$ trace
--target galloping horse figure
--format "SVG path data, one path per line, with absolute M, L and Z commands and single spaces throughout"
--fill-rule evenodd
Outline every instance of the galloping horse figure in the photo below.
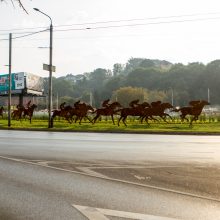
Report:
M 4 110 L 3 106 L 1 107 L 0 108 L 0 117 L 1 115 L 3 119 L 3 114 Z
M 99 117 L 104 116 L 111 116 L 111 117 L 113 124 L 115 124 L 113 116 L 115 114 L 116 110 L 116 108 L 121 107 L 121 104 L 120 103 L 116 101 L 117 102 L 114 102 L 110 104 L 106 107 L 105 108 L 101 108 L 97 109 L 94 113 L 96 113 L 96 116 L 93 118 L 92 123 L 93 121 L 93 125 Z
M 137 104 L 139 103 L 139 99 L 135 100 L 134 100 L 129 103 L 129 105 L 132 109 L 133 108 L 137 106 L 141 104 Z
M 76 115 L 75 122 L 78 120 L 79 120 L 79 124 L 81 125 L 81 122 L 83 118 L 85 118 L 89 120 L 91 122 L 92 122 L 87 115 L 90 110 L 93 114 L 94 111 L 94 108 L 90 105 L 85 103 L 79 103 L 75 109 L 74 114 Z
M 108 107 L 109 105 L 109 103 L 110 99 L 106 99 L 108 100 L 104 100 L 102 103 L 102 107 Z
M 145 118 L 145 120 L 149 125 L 148 120 L 149 119 L 158 120 L 154 118 L 152 117 L 154 116 L 158 116 L 164 120 L 166 123 L 166 117 L 169 117 L 172 121 L 172 117 L 169 114 L 165 113 L 166 108 L 167 109 L 170 109 L 174 107 L 169 103 L 163 103 L 160 101 L 156 101 L 158 102 L 152 102 L 150 108 L 146 108 L 144 111 L 144 114 L 142 118 L 141 117 L 141 121 L 142 123 Z
M 51 117 L 52 121 L 56 116 L 65 118 L 70 124 L 71 122 L 71 112 L 73 108 L 70 105 L 66 106 L 65 107 L 65 102 L 60 105 L 60 109 L 57 109 L 52 111 L 53 113 Z
M 22 114 L 25 108 L 23 107 L 25 106 L 19 105 L 15 106 L 18 108 L 14 110 L 13 111 L 11 115 L 13 119 L 20 120 L 22 119 Z
M 202 111 L 205 105 L 210 105 L 210 103 L 205 100 L 197 101 L 198 100 L 194 101 L 192 101 L 188 103 L 192 106 L 189 106 L 183 107 L 179 109 L 174 109 L 173 111 L 177 112 L 181 112 L 181 115 L 180 116 L 182 121 L 184 121 L 185 118 L 189 123 L 189 119 L 185 117 L 188 115 L 194 116 L 193 117 L 190 122 L 190 127 L 192 126 L 192 122 L 198 120 L 198 118 Z
M 34 109 L 38 107 L 37 106 L 36 104 L 32 104 L 31 106 L 30 104 L 28 108 L 24 108 L 23 111 L 23 115 L 24 119 L 26 116 L 29 117 L 30 124 L 33 116 Z
M 123 123 L 126 127 L 127 126 L 126 122 L 126 118 L 130 115 L 131 116 L 143 116 L 143 113 L 145 108 L 149 108 L 150 107 L 149 103 L 145 102 L 141 104 L 138 104 L 139 100 L 135 100 L 131 102 L 130 101 L 129 106 L 131 106 L 131 108 L 124 108 L 117 111 L 118 112 L 120 111 L 121 112 L 121 116 L 118 121 L 118 127 L 120 124 L 121 119 Z

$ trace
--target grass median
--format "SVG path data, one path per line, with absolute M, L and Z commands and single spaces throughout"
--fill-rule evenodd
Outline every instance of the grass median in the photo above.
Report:
M 179 134 L 183 133 L 190 134 L 196 133 L 207 134 L 220 134 L 220 122 L 218 121 L 213 122 L 207 121 L 199 121 L 193 124 L 193 127 L 189 127 L 189 123 L 182 123 L 179 121 L 170 121 L 166 123 L 162 121 L 158 122 L 151 122 L 149 126 L 145 123 L 141 124 L 138 120 L 127 120 L 127 128 L 122 122 L 120 126 L 117 125 L 117 120 L 115 120 L 115 124 L 114 126 L 111 120 L 106 120 L 98 121 L 97 123 L 93 124 L 88 121 L 83 121 L 81 125 L 78 123 L 69 123 L 65 120 L 60 119 L 54 120 L 54 127 L 49 129 L 48 128 L 48 123 L 47 119 L 43 119 L 33 118 L 31 125 L 29 121 L 24 119 L 20 121 L 15 120 L 11 120 L 11 124 L 10 129 L 25 130 L 40 130 L 63 131 L 68 131 L 91 132 L 113 132 L 118 133 L 122 132 L 127 133 L 170 133 Z M 0 119 L 0 129 L 8 129 L 8 123 L 7 119 Z

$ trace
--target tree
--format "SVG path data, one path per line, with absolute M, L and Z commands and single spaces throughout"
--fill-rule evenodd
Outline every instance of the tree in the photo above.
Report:
M 168 98 L 167 94 L 163 91 L 151 90 L 153 91 L 148 91 L 148 95 L 146 101 L 150 103 L 154 101 L 163 101 L 161 102 L 169 101 Z
M 122 71 L 123 73 L 123 69 L 124 69 L 122 64 L 117 63 L 113 65 L 113 76 L 116 76 L 121 75 Z
M 146 88 L 151 90 L 156 89 L 157 89 L 157 85 L 160 80 L 159 79 L 160 75 L 161 75 L 160 71 L 153 68 L 146 68 L 148 69 L 142 68 L 138 68 L 129 73 L 126 79 L 126 84 L 127 86 L 140 87 Z
M 126 75 L 128 74 L 135 69 L 139 67 L 140 67 L 140 63 L 144 60 L 141 58 L 130 58 L 126 64 L 124 71 L 125 76 Z
M 140 102 L 142 102 L 147 99 L 148 94 L 146 90 L 142 88 L 132 87 L 122 87 L 114 92 L 112 96 L 112 100 L 117 100 L 120 104 L 121 102 L 122 106 L 127 107 L 130 102 L 134 100 L 139 99 Z
M 73 105 L 73 102 L 74 104 L 77 100 L 69 96 L 62 96 L 64 97 L 60 97 L 60 103 L 61 103 L 65 102 L 66 104 Z

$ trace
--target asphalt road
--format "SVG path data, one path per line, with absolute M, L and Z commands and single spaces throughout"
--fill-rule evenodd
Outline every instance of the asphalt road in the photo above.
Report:
M 63 133 L 12 131 L 0 131 L 0 219 L 6 220 L 15 219 L 81 219 L 99 220 L 114 219 L 155 219 L 159 220 L 172 219 L 186 219 L 207 220 L 220 219 L 220 202 L 154 188 L 144 187 L 111 180 L 98 178 L 37 165 L 28 163 L 25 161 L 66 161 L 80 163 L 101 163 L 107 165 L 122 164 L 144 164 L 150 161 L 155 163 L 168 162 L 177 163 L 181 162 L 188 163 L 199 163 L 205 165 L 218 165 L 220 161 L 220 136 L 183 136 L 112 134 L 78 133 Z M 20 161 L 9 160 L 3 157 L 24 159 Z M 139 213 L 144 214 L 139 218 Z M 96 209 L 87 207 L 95 207 Z
M 179 135 L 154 135 L 132 134 L 81 133 L 57 132 L 39 132 L 17 131 L 12 131 L 2 130 L 0 133 L 0 155 L 16 156 L 21 157 L 37 159 L 39 158 L 43 159 L 60 160 L 85 160 L 128 161 L 165 161 L 188 162 L 211 163 L 220 163 L 220 136 L 201 136 Z

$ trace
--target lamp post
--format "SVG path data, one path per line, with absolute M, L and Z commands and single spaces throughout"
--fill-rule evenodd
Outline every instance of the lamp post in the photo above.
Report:
M 51 118 L 52 104 L 52 56 L 53 46 L 52 42 L 53 38 L 53 26 L 51 17 L 43 12 L 37 8 L 34 8 L 34 10 L 46 16 L 50 19 L 51 24 L 50 25 L 50 37 L 49 54 L 49 104 L 48 109 L 49 113 L 48 128 L 52 128 L 53 126 Z
M 9 69 L 8 84 L 8 127 L 12 126 L 11 125 L 11 75 L 12 59 L 12 33 L 10 33 L 9 36 L 9 63 L 8 65 Z

